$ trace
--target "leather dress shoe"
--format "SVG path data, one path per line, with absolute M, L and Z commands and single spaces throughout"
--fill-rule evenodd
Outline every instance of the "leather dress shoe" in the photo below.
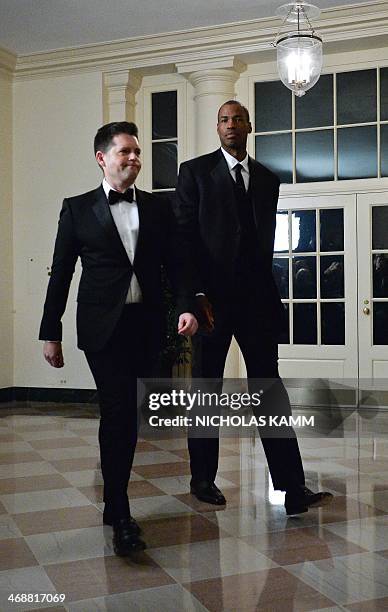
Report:
M 295 515 L 307 512 L 310 507 L 319 507 L 327 505 L 332 502 L 333 496 L 330 492 L 321 492 L 315 493 L 306 487 L 302 486 L 297 489 L 291 491 L 287 491 L 285 497 L 285 507 L 287 515 Z
M 190 488 L 190 492 L 197 497 L 198 500 L 211 504 L 218 505 L 226 505 L 226 500 L 224 496 L 218 487 L 214 483 L 202 482 L 197 485 L 192 484 Z
M 133 533 L 137 535 L 141 535 L 142 531 L 139 525 L 135 519 L 131 516 L 130 515 L 127 519 L 131 528 Z M 114 521 L 112 516 L 109 512 L 109 511 L 104 510 L 103 515 L 103 524 L 106 525 L 113 526 Z
M 135 552 L 143 551 L 146 547 L 145 542 L 139 538 L 138 534 L 134 533 L 132 527 L 130 520 L 125 518 L 114 522 L 113 527 L 113 546 L 115 554 L 119 556 L 128 556 Z

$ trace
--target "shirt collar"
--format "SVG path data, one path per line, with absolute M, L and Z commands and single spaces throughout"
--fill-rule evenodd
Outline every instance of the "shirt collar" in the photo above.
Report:
M 239 161 L 225 150 L 221 147 L 221 150 L 224 156 L 230 170 L 234 169 L 234 167 L 238 164 L 240 164 L 247 173 L 249 174 L 249 163 L 248 165 L 249 156 L 247 152 L 245 158 L 241 161 Z
M 109 183 L 105 177 L 104 177 L 102 182 L 102 186 L 104 190 L 105 194 L 108 200 L 110 190 L 116 191 Z M 136 202 L 136 190 L 134 185 L 130 186 L 134 189 L 134 192 L 133 201 Z

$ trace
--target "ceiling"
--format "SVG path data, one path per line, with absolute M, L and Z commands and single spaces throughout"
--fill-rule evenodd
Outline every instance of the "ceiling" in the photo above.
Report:
M 135 37 L 209 26 L 274 16 L 276 8 L 281 4 L 283 0 L 112 0 L 0 0 L 0 46 L 18 55 L 104 42 L 121 40 Z M 321 9 L 354 4 L 354 0 L 319 0 L 318 4 Z

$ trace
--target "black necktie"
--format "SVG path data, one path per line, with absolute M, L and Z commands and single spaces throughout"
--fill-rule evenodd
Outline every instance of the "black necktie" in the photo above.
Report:
M 123 193 L 121 193 L 114 190 L 110 190 L 108 195 L 108 199 L 109 205 L 113 205 L 120 201 L 124 200 L 128 202 L 133 202 L 134 190 L 133 188 L 129 188 Z
M 236 184 L 239 195 L 241 195 L 245 196 L 246 192 L 246 190 L 244 180 L 242 176 L 242 170 L 243 168 L 241 164 L 236 164 L 234 167 L 236 178 Z

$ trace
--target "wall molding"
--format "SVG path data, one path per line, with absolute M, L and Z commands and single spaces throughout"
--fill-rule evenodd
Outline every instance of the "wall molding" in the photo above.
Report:
M 16 66 L 17 60 L 17 56 L 4 48 L 0 47 L 0 70 L 4 73 L 11 75 L 14 73 Z
M 16 80 L 47 75 L 56 75 L 93 69 L 108 70 L 141 69 L 146 75 L 148 70 L 158 68 L 165 70 L 169 66 L 184 62 L 195 62 L 203 60 L 209 60 L 232 55 L 243 61 L 257 62 L 261 53 L 272 49 L 271 44 L 280 24 L 279 17 L 260 19 L 147 36 L 100 44 L 92 44 L 46 52 L 18 56 L 13 71 Z M 322 11 L 320 20 L 314 24 L 323 36 L 324 42 L 331 43 L 347 41 L 354 46 L 358 40 L 373 37 L 388 36 L 388 0 L 376 0 L 352 5 L 327 9 Z M 4 61 L 12 71 L 13 56 L 10 52 L 5 52 Z M 0 65 L 2 57 L 0 53 Z

